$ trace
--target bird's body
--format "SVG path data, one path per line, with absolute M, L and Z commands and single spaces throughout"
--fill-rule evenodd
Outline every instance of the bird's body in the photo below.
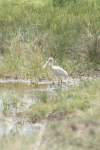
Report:
M 58 77 L 65 76 L 65 77 L 68 76 L 67 72 L 60 67 L 58 66 L 49 66 L 52 72 Z
M 63 76 L 66 77 L 68 76 L 68 73 L 63 69 L 59 66 L 52 66 L 53 64 L 53 58 L 51 56 L 49 59 L 43 67 L 44 69 L 49 62 L 49 66 L 51 70 L 58 78 L 58 83 L 60 78 L 61 77 Z

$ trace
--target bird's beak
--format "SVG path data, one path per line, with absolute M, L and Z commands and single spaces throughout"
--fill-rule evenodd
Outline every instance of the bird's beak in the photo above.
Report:
M 49 59 L 43 67 L 43 70 L 49 62 Z

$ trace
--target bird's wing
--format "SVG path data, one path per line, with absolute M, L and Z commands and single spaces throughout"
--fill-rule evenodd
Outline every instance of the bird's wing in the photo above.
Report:
M 54 71 L 55 69 L 55 74 L 58 76 L 68 76 L 68 73 L 63 69 L 59 66 L 53 66 Z

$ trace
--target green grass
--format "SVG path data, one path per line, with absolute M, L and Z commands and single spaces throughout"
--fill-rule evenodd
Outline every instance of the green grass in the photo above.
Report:
M 58 90 L 57 93 L 49 94 L 46 92 L 41 92 L 38 98 L 38 102 L 31 106 L 30 107 L 26 112 L 20 113 L 24 115 L 22 116 L 28 116 L 25 118 L 29 118 L 31 122 L 36 122 L 38 117 L 40 118 L 40 120 L 44 118 L 46 114 L 50 114 L 52 117 L 57 115 L 60 116 L 65 116 L 70 113 L 75 113 L 80 110 L 84 112 L 90 109 L 91 109 L 93 112 L 98 105 L 98 110 L 99 108 L 99 104 L 100 96 L 99 98 L 100 90 L 100 81 L 98 78 L 97 80 L 93 79 L 91 80 L 89 79 L 85 81 L 80 81 L 80 82 L 79 86 L 72 86 L 68 88 L 68 91 L 66 91 Z M 28 100 L 24 99 L 24 92 L 25 88 L 28 89 L 33 87 L 28 87 L 24 85 L 21 86 L 19 90 L 14 91 L 11 89 L 14 89 L 14 85 L 10 86 L 12 87 L 7 86 L 6 88 L 9 88 L 6 90 L 1 90 L 0 93 L 1 96 L 3 101 L 3 105 L 4 109 L 3 110 L 3 114 L 6 116 L 10 116 L 12 112 L 11 106 L 15 107 L 16 109 L 20 106 L 24 107 L 24 103 L 28 103 Z M 15 88 L 17 88 L 16 86 L 15 84 Z
M 27 112 L 30 117 L 30 119 L 34 122 L 36 118 L 40 117 L 40 118 L 45 116 L 45 115 L 49 113 L 52 115 L 50 116 L 55 116 L 57 113 L 58 117 L 59 115 L 64 116 L 68 114 L 69 113 L 73 113 L 78 111 L 79 110 L 85 111 L 91 108 L 92 108 L 94 102 L 94 104 L 99 103 L 100 98 L 98 94 L 100 93 L 100 80 L 94 81 L 96 80 L 89 81 L 89 80 L 87 81 L 82 81 L 79 86 L 70 87 L 68 91 L 58 91 L 58 93 L 57 94 L 53 94 L 53 96 L 47 96 L 47 93 L 43 93 L 40 98 L 40 101 L 37 103 Z
M 100 119 L 98 120 L 89 114 L 85 113 L 84 115 L 78 116 L 73 115 L 68 117 L 64 120 L 49 124 L 45 129 L 42 135 L 42 139 L 40 140 L 39 140 L 42 130 L 39 131 L 32 136 L 32 137 L 16 135 L 15 136 L 10 134 L 6 137 L 4 137 L 0 140 L 2 141 L 0 146 L 1 150 L 15 149 L 15 150 L 19 149 L 20 150 L 24 149 L 27 150 L 27 149 L 32 150 L 36 148 L 39 149 L 41 148 L 41 150 L 52 150 L 50 149 L 57 150 L 55 149 L 61 150 L 72 149 L 72 150 L 76 149 L 80 150 L 78 149 L 84 150 L 84 149 L 88 150 L 90 149 L 95 150 L 93 149 L 99 150 L 100 148 L 100 128 L 99 130 L 100 123 Z
M 57 149 L 61 150 L 72 149 L 72 150 L 76 149 L 89 150 L 90 148 L 94 150 L 95 149 L 99 150 L 100 148 L 100 115 L 99 111 L 100 109 L 100 79 L 94 79 L 90 80 L 86 81 L 81 81 L 80 85 L 76 87 L 71 87 L 70 86 L 69 91 L 65 92 L 60 91 L 56 94 L 53 94 L 53 96 L 48 95 L 45 93 L 42 94 L 38 103 L 37 103 L 33 106 L 31 106 L 30 110 L 20 116 L 27 118 L 25 119 L 29 118 L 34 122 L 43 119 L 48 122 L 46 127 L 42 120 L 43 128 L 34 133 L 33 137 L 27 136 L 25 135 L 21 136 L 18 134 L 14 135 L 10 132 L 5 138 L 5 136 L 0 139 L 1 141 L 0 148 L 1 150 L 12 149 L 28 149 L 30 150 L 38 148 L 37 149 L 46 150 Z M 15 93 L 10 93 L 10 96 L 14 94 Z M 20 100 L 20 98 L 18 102 L 19 104 Z M 13 102 L 12 99 L 11 102 Z M 37 116 L 38 118 L 35 117 Z
M 15 108 L 15 109 L 17 113 L 17 108 L 19 108 L 19 106 L 23 106 L 23 102 L 24 104 L 23 99 L 23 95 L 20 93 L 16 92 L 12 90 L 2 90 L 1 89 L 0 94 L 2 98 L 2 107 L 3 105 L 2 109 L 3 107 L 2 114 L 5 116 L 10 116 L 14 113 L 11 107 Z
M 52 149 L 57 150 L 55 149 L 62 150 L 71 149 L 73 150 L 77 148 L 78 149 L 84 150 L 84 149 L 88 150 L 90 149 L 95 150 L 93 149 L 99 150 L 100 148 L 100 128 L 99 130 L 100 122 L 100 117 L 98 120 L 89 114 L 85 113 L 83 116 L 83 114 L 76 116 L 75 115 L 67 117 L 65 120 L 55 122 L 48 125 L 45 129 L 42 135 L 42 139 L 39 140 L 42 130 L 39 131 L 32 136 L 32 137 L 16 135 L 8 134 L 10 135 L 6 137 L 2 137 L 0 146 L 1 150 L 15 149 L 15 150 L 19 149 L 20 150 L 24 149 L 27 150 L 27 149 L 32 150 L 36 148 L 39 149 L 41 148 L 41 150 L 50 150 Z
M 43 150 L 50 149 L 57 149 L 61 150 L 70 149 L 74 150 L 75 149 L 80 149 L 85 150 L 83 149 L 89 150 L 91 147 L 91 149 L 95 149 L 99 150 L 100 146 L 99 137 L 100 130 L 99 132 L 100 119 L 98 120 L 94 118 L 94 117 L 89 114 L 89 115 L 85 113 L 84 116 L 82 113 L 81 117 L 79 116 L 74 116 L 76 115 L 71 116 L 65 120 L 57 122 L 58 123 L 53 123 L 52 125 L 48 126 L 44 134 L 44 138 L 42 139 L 41 146 L 41 150 L 43 147 Z
M 100 0 L 62 0 L 63 1 L 55 0 L 50 1 L 46 0 L 37 1 L 33 0 L 1 0 L 0 3 L 0 69 L 0 78 L 3 77 L 9 76 L 13 78 L 28 78 L 37 81 L 45 77 L 49 80 L 53 79 L 53 74 L 50 72 L 48 67 L 43 71 L 43 66 L 49 57 L 54 57 L 54 64 L 63 67 L 70 74 L 79 72 L 93 72 L 95 69 L 100 70 L 100 18 Z M 48 120 L 50 121 L 56 118 L 57 123 L 48 124 L 40 140 L 40 147 L 37 149 L 60 149 L 58 150 L 67 149 L 94 149 L 100 149 L 99 141 L 100 141 L 99 135 L 100 117 L 99 109 L 100 111 L 100 80 L 93 80 L 91 81 L 82 81 L 78 87 L 70 87 L 68 91 L 60 91 L 56 94 L 49 96 L 44 92 L 40 97 L 39 102 L 34 105 L 32 105 L 30 109 L 20 114 L 22 118 L 26 118 L 33 122 L 39 121 L 46 118 L 49 113 Z M 30 139 L 29 137 L 9 134 L 7 137 L 1 137 L 0 148 L 1 150 L 10 149 L 36 149 L 36 144 L 39 140 L 39 134 Z M 11 115 L 10 105 L 12 105 L 17 108 L 17 104 L 23 104 L 23 95 L 21 95 L 16 92 L 5 90 L 5 92 L 1 91 L 0 94 L 2 96 L 4 108 L 2 115 L 9 116 Z M 65 118 L 65 120 L 59 120 Z
M 95 37 L 99 37 L 99 33 L 100 27 L 99 17 L 100 9 L 99 0 L 86 0 L 83 2 L 79 0 L 75 1 L 61 1 L 63 2 L 53 0 L 51 1 L 46 0 L 38 1 L 29 0 L 31 1 L 24 0 L 22 1 L 10 1 L 2 0 L 0 3 L 0 21 L 1 19 L 0 28 L 0 51 L 2 55 L 0 57 L 0 76 L 3 77 L 6 75 L 10 75 L 12 77 L 23 78 L 27 77 L 35 79 L 37 77 L 39 79 L 45 76 L 50 80 L 52 76 L 47 69 L 44 74 L 44 71 L 42 67 L 49 57 L 52 56 L 56 60 L 56 64 L 61 66 L 70 73 L 74 72 L 81 69 L 83 71 L 89 71 L 87 70 L 93 71 L 96 67 L 100 69 L 99 66 L 99 60 L 100 56 L 99 51 L 99 42 L 97 39 L 97 46 L 95 46 L 96 41 L 94 41 L 92 37 L 88 36 L 91 34 Z M 95 56 L 92 58 L 91 53 Z M 94 60 L 98 59 L 98 61 Z

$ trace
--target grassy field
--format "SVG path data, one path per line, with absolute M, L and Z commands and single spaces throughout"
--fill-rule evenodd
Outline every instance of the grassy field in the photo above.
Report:
M 91 71 L 91 72 L 95 70 L 95 67 L 98 71 L 100 69 L 99 65 L 100 61 L 100 46 L 99 42 L 100 38 L 99 37 L 100 23 L 99 18 L 100 8 L 100 4 L 99 0 L 84 0 L 84 2 L 78 0 L 74 0 L 70 1 L 64 0 L 61 2 L 58 0 L 54 0 L 50 1 L 46 0 L 36 1 L 32 0 L 26 1 L 28 0 L 13 0 L 15 1 L 10 0 L 6 1 L 7 0 L 2 0 L 0 3 L 0 53 L 1 53 L 0 58 L 0 77 L 10 76 L 13 78 L 30 78 L 35 80 L 36 78 L 40 79 L 45 76 L 48 79 L 52 79 L 52 75 L 47 68 L 44 72 L 42 66 L 47 60 L 50 56 L 54 58 L 56 64 L 62 66 L 70 74 L 73 72 L 84 71 L 82 72 Z
M 46 92 L 43 93 L 40 97 L 40 98 L 39 102 L 35 105 L 27 112 L 28 116 L 30 116 L 30 119 L 34 122 L 38 120 L 39 122 L 39 117 L 41 120 L 42 116 L 44 118 L 46 114 L 50 114 L 51 120 L 54 117 L 58 117 L 58 120 L 62 115 L 62 118 L 68 114 L 69 113 L 73 113 L 78 111 L 79 110 L 85 111 L 90 108 L 92 108 L 94 102 L 94 105 L 96 105 L 96 103 L 99 103 L 100 97 L 99 98 L 100 88 L 100 80 L 95 81 L 95 80 L 90 81 L 90 80 L 86 81 L 81 81 L 81 83 L 77 86 L 69 87 L 67 93 L 65 89 L 65 91 L 58 91 L 58 93 L 56 94 L 51 95 L 48 96 Z
M 16 117 L 21 115 L 28 117 L 30 121 L 35 122 L 40 121 L 44 118 L 46 114 L 50 114 L 52 120 L 55 116 L 59 118 L 59 116 L 63 118 L 65 116 L 68 114 L 76 112 L 79 110 L 83 111 L 83 112 L 95 106 L 99 106 L 99 102 L 100 98 L 99 96 L 100 92 L 100 79 L 90 79 L 86 80 L 81 80 L 78 86 L 72 86 L 68 87 L 68 91 L 64 90 L 63 91 L 60 89 L 53 93 L 49 93 L 46 91 L 42 92 L 38 95 L 38 99 L 36 103 L 37 104 L 34 104 L 32 103 L 28 110 L 22 113 L 18 113 L 20 114 L 15 113 Z M 7 116 L 11 116 L 12 112 L 11 106 L 12 106 L 17 109 L 19 106 L 23 106 L 28 103 L 28 97 L 25 101 L 25 92 L 24 94 L 25 89 L 25 85 L 22 85 L 24 84 L 18 86 L 17 89 L 20 89 L 14 91 L 14 88 L 16 88 L 16 84 L 11 86 L 10 87 L 5 85 L 5 88 L 0 91 L 0 94 L 2 98 L 4 110 L 3 108 L 3 115 Z M 34 84 L 32 87 L 27 87 L 27 84 L 26 86 L 26 90 L 34 88 Z M 35 93 L 31 94 L 34 96 Z M 26 95 L 30 94 L 32 93 L 28 93 Z
M 44 77 L 48 80 L 53 79 L 53 75 L 50 71 L 48 66 L 44 71 L 43 66 L 50 56 L 55 59 L 54 64 L 59 65 L 68 71 L 69 76 L 73 73 L 83 73 L 84 76 L 88 72 L 93 75 L 94 71 L 100 72 L 100 8 L 100 0 L 83 0 L 85 1 L 77 0 L 51 0 L 53 1 L 45 0 L 38 1 L 32 0 L 1 0 L 0 3 L 0 78 L 4 78 L 4 77 L 32 79 L 35 81 L 39 81 Z M 22 117 L 22 120 L 27 120 L 34 123 L 37 122 L 42 122 L 43 126 L 40 130 L 31 137 L 17 134 L 10 133 L 6 136 L 0 137 L 0 150 L 6 150 L 10 149 L 19 150 L 40 150 L 38 149 L 45 150 L 64 150 L 69 149 L 73 150 L 78 149 L 86 150 L 93 149 L 100 150 L 100 112 L 99 114 L 100 106 L 100 79 L 90 79 L 92 80 L 80 81 L 79 86 L 73 86 L 69 87 L 67 92 L 58 90 L 57 93 L 48 96 L 44 91 L 40 96 L 39 100 L 36 104 L 31 106 L 27 111 L 19 114 L 15 113 L 15 117 Z M 12 115 L 10 105 L 17 109 L 17 104 L 24 106 L 25 100 L 24 102 L 23 94 L 17 91 L 15 92 L 7 87 L 0 91 L 0 95 L 2 98 L 4 108 L 2 112 L 3 119 Z M 22 85 L 21 90 L 24 89 Z M 30 84 L 25 86 L 31 86 Z
M 13 135 L 15 134 L 10 133 L 6 136 L 3 136 L 0 140 L 1 141 L 0 148 L 1 150 L 12 149 L 16 149 L 18 148 L 19 150 L 26 149 L 31 149 L 29 150 L 36 149 L 40 149 L 40 146 L 42 150 L 53 149 L 60 149 L 58 150 L 67 149 L 65 148 L 74 150 L 75 148 L 85 150 L 91 149 L 90 148 L 94 150 L 95 149 L 99 150 L 100 148 L 100 112 L 99 114 L 100 106 L 100 79 L 93 79 L 91 80 L 81 81 L 79 86 L 76 86 L 70 87 L 68 91 L 60 91 L 59 90 L 57 94 L 49 95 L 49 96 L 44 93 L 40 96 L 40 100 L 34 105 L 33 105 L 25 112 L 19 114 L 15 113 L 16 117 L 21 115 L 22 120 L 28 119 L 29 120 L 34 123 L 37 122 L 41 122 L 43 126 L 39 131 L 35 132 L 35 133 L 32 137 L 28 136 L 25 135 L 21 136 L 18 134 Z M 10 112 L 10 104 L 17 108 L 17 104 L 23 104 L 24 100 L 21 95 L 14 92 L 6 91 L 7 92 L 0 93 L 1 96 L 2 94 L 3 99 L 4 109 L 2 113 L 6 116 L 10 116 L 12 112 Z M 7 101 L 7 97 L 9 97 L 9 101 Z

